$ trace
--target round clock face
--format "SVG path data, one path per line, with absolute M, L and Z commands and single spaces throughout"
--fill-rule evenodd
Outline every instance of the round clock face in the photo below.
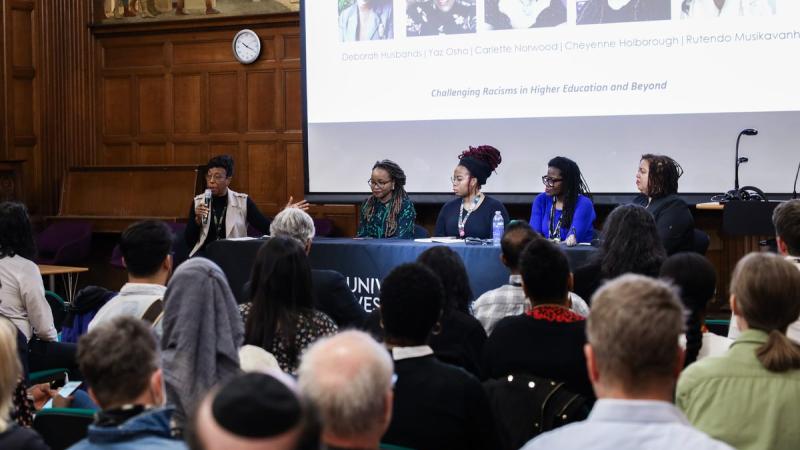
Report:
M 253 30 L 245 29 L 238 32 L 233 39 L 233 53 L 238 61 L 244 64 L 249 64 L 255 61 L 259 56 L 261 49 L 261 42 L 257 34 Z

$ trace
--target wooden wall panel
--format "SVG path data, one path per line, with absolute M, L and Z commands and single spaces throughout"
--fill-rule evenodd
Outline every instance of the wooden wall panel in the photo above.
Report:
M 100 109 L 104 115 L 100 119 L 103 126 L 102 132 L 106 135 L 111 136 L 116 135 L 129 136 L 133 135 L 132 104 L 131 98 L 133 81 L 132 77 L 125 76 L 123 77 L 110 77 L 102 80 L 102 87 L 101 96 L 103 103 Z
M 213 73 L 209 74 L 209 100 L 208 104 L 209 108 L 209 131 L 212 133 L 237 133 L 239 109 L 237 100 L 238 82 L 236 73 L 226 72 L 228 73 Z
M 274 71 L 265 71 L 261 72 L 251 72 L 246 74 L 247 108 L 247 132 L 268 131 L 274 131 L 277 127 L 275 121 L 277 115 L 275 99 L 277 90 L 276 87 L 276 77 Z
M 302 76 L 300 70 L 288 70 L 284 72 L 284 91 L 291 94 L 286 95 L 284 100 L 285 122 L 285 127 L 287 130 L 302 131 L 302 100 L 301 96 L 302 82 Z
M 202 102 L 203 90 L 203 78 L 201 74 L 181 74 L 173 77 L 173 116 L 171 120 L 174 125 L 174 131 L 176 134 L 185 133 L 201 133 L 204 128 L 205 109 Z
M 138 78 L 138 117 L 139 133 L 143 135 L 152 134 L 162 134 L 166 132 L 166 107 L 167 105 L 165 79 L 161 76 L 143 76 Z

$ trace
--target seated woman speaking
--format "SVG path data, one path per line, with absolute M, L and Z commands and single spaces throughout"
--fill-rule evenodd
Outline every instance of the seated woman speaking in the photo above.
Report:
M 659 236 L 668 255 L 683 251 L 692 251 L 694 243 L 694 220 L 686 202 L 677 195 L 678 187 L 678 179 L 684 174 L 681 166 L 672 158 L 661 155 L 645 154 L 641 158 L 636 179 L 636 185 L 641 194 L 634 198 L 633 203 L 644 207 L 654 216 Z
M 452 181 L 453 191 L 457 198 L 446 203 L 440 210 L 435 227 L 435 236 L 457 236 L 461 238 L 471 237 L 485 239 L 492 238 L 492 221 L 496 211 L 500 211 L 505 224 L 509 221 L 507 210 L 501 202 L 481 193 L 481 188 L 486 182 L 491 173 L 501 163 L 501 156 L 499 150 L 491 146 L 485 145 L 477 147 L 471 147 L 459 155 L 459 162 L 454 171 Z
M 537 196 L 532 205 L 530 224 L 533 229 L 548 239 L 558 241 L 565 241 L 568 246 L 573 246 L 580 242 L 591 242 L 594 234 L 593 223 L 596 217 L 592 202 L 589 197 L 589 190 L 577 164 L 573 161 L 564 157 L 555 157 L 549 161 L 547 175 L 543 176 L 542 180 L 545 186 L 545 191 Z

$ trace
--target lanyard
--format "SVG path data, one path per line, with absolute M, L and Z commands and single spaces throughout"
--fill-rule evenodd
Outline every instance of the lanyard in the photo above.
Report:
M 559 217 L 558 221 L 554 225 L 557 198 L 554 195 L 553 199 L 553 203 L 550 211 L 550 215 L 548 223 L 549 239 L 556 239 L 560 240 L 560 232 L 563 216 L 564 215 L 563 210 L 561 215 Z
M 465 224 L 471 213 L 473 211 L 476 209 L 481 197 L 480 195 L 476 195 L 472 202 L 473 204 L 472 209 L 468 210 L 465 216 L 463 214 L 465 209 L 462 203 L 459 212 L 458 227 L 459 237 L 464 239 L 465 235 Z

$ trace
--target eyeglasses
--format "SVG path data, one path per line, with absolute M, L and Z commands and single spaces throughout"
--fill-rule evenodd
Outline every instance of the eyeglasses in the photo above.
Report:
M 376 186 L 382 189 L 390 183 L 392 182 L 392 180 L 384 181 L 377 181 L 370 179 L 366 181 L 368 182 L 367 183 L 370 187 L 371 188 Z
M 453 185 L 459 184 L 465 180 L 469 180 L 470 177 L 468 176 L 464 177 L 457 177 L 459 178 L 454 177 L 450 177 L 450 180 Z
M 212 175 L 208 174 L 204 177 L 206 181 L 212 181 L 212 180 L 217 183 L 224 181 L 227 177 L 223 175 L 219 174 Z
M 544 175 L 546 176 L 542 176 L 542 180 L 543 184 L 549 187 L 553 187 L 556 183 L 560 182 L 564 179 L 562 178 L 555 178 Z

